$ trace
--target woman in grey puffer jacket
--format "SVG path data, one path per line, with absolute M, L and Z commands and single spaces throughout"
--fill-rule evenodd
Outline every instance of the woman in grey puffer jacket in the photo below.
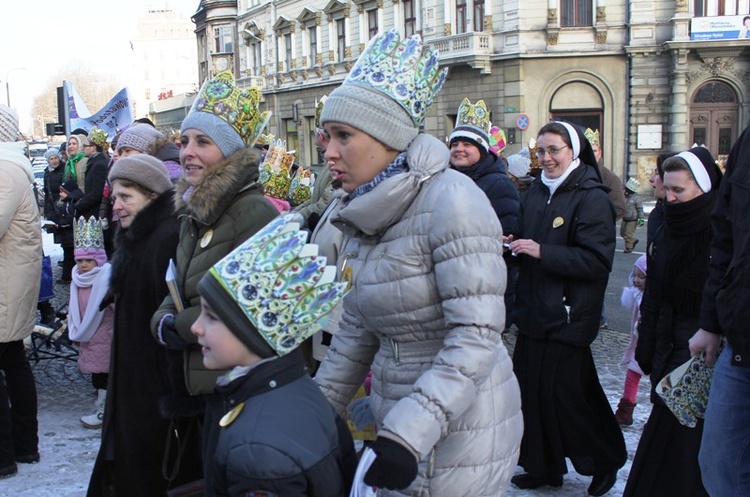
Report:
M 375 39 L 362 56 L 344 84 L 328 96 L 320 119 L 330 139 L 325 156 L 332 172 L 347 193 L 332 215 L 332 222 L 349 237 L 338 259 L 345 278 L 349 278 L 353 289 L 344 301 L 344 313 L 328 353 L 315 378 L 338 412 L 342 413 L 372 367 L 371 408 L 379 430 L 373 446 L 376 458 L 364 478 L 365 483 L 379 487 L 378 495 L 447 496 L 503 496 L 517 462 L 523 428 L 519 388 L 502 339 L 506 270 L 501 254 L 502 229 L 487 198 L 468 177 L 450 169 L 448 149 L 434 137 L 418 135 L 419 116 L 411 115 L 386 91 L 354 76 L 367 71 L 368 57 L 374 51 L 394 50 L 384 57 L 399 57 L 397 34 L 389 32 Z M 418 36 L 402 42 L 421 44 Z M 421 56 L 430 57 L 433 53 L 425 47 Z M 429 100 L 415 107 L 426 110 Z M 440 89 L 441 79 L 431 87 Z

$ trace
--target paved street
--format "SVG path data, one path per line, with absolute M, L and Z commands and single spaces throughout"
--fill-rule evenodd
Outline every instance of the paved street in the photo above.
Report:
M 75 362 L 61 359 L 39 361 L 34 367 L 39 394 L 39 427 L 41 462 L 35 465 L 21 465 L 17 476 L 0 482 L 1 493 L 5 495 L 44 497 L 83 497 L 98 448 L 100 431 L 82 428 L 79 417 L 92 411 L 95 394 L 87 377 L 80 373 Z M 623 243 L 619 238 L 613 271 L 611 275 L 606 300 L 609 329 L 601 331 L 592 348 L 602 384 L 614 409 L 622 393 L 625 371 L 618 363 L 628 342 L 629 316 L 619 303 L 620 293 L 634 262 L 645 247 L 645 228 L 638 228 L 637 236 L 641 241 L 632 254 L 622 254 Z M 630 456 L 628 462 L 620 472 L 617 484 L 608 495 L 621 495 L 642 427 L 650 411 L 648 396 L 648 380 L 641 382 L 634 426 L 623 429 Z M 553 495 L 560 496 L 584 496 L 591 478 L 577 475 L 571 467 L 562 488 L 521 491 L 512 486 L 507 490 L 509 496 Z M 68 285 L 57 285 L 55 289 L 57 297 L 56 308 L 67 301 Z M 506 343 L 511 353 L 515 340 L 514 334 L 506 334 Z M 45 248 L 53 257 L 53 261 L 61 256 L 45 242 Z M 61 269 L 53 262 L 56 280 Z

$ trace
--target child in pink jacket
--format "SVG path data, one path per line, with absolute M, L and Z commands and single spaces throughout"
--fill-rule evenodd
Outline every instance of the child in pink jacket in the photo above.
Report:
M 69 339 L 79 343 L 79 354 L 78 363 L 81 373 L 91 373 L 92 383 L 98 394 L 95 403 L 96 413 L 81 417 L 82 424 L 88 428 L 100 428 L 102 424 L 109 371 L 110 351 L 113 331 L 114 305 L 110 304 L 103 311 L 99 311 L 99 305 L 109 288 L 111 266 L 107 261 L 106 253 L 103 246 L 97 246 L 102 239 L 99 221 L 92 217 L 87 221 L 81 218 L 75 222 L 76 247 L 74 253 L 76 265 L 73 269 L 68 315 Z M 99 233 L 98 238 L 87 234 L 88 229 Z

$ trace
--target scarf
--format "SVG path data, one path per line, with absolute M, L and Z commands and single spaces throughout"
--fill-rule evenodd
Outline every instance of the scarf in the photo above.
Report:
M 547 177 L 544 170 L 542 171 L 541 180 L 544 185 L 549 189 L 550 193 L 549 199 L 554 195 L 557 188 L 564 183 L 564 182 L 570 175 L 580 164 L 580 160 L 576 157 L 570 164 L 564 173 L 557 178 L 552 179 Z
M 664 235 L 661 250 L 665 250 L 666 258 L 659 258 L 667 263 L 662 272 L 661 283 L 661 296 L 663 301 L 695 317 L 699 314 L 703 289 L 708 273 L 708 266 L 710 255 L 711 227 L 710 214 L 716 199 L 716 190 L 699 196 L 687 202 L 664 205 Z
M 9 162 L 14 164 L 21 168 L 29 179 L 30 183 L 34 183 L 34 178 L 31 164 L 24 151 L 25 150 L 25 146 L 24 142 L 0 142 L 0 160 Z
M 69 158 L 65 165 L 64 174 L 64 181 L 73 180 L 77 180 L 76 165 L 84 156 L 84 152 L 80 152 L 71 158 Z
M 406 152 L 402 152 L 396 157 L 392 163 L 388 165 L 386 169 L 377 175 L 369 182 L 359 186 L 350 194 L 345 198 L 345 202 L 349 202 L 357 197 L 365 194 L 373 189 L 381 182 L 386 179 L 409 170 L 406 160 Z
M 68 317 L 68 324 L 69 336 L 71 340 L 81 342 L 89 342 L 103 320 L 104 311 L 99 311 L 99 304 L 108 292 L 111 267 L 110 263 L 105 263 L 102 267 L 97 267 L 86 273 L 80 274 L 77 265 L 73 267 Z M 78 293 L 79 288 L 88 288 L 92 288 L 86 308 L 81 319 L 81 310 L 79 306 Z

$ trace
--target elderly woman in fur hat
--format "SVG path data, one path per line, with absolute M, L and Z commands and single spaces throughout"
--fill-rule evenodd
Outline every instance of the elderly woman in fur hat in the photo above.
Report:
M 182 302 L 177 302 L 169 295 L 153 317 L 151 324 L 154 337 L 170 351 L 174 390 L 172 396 L 164 401 L 165 414 L 175 417 L 200 415 L 206 409 L 205 429 L 218 429 L 218 418 L 223 413 L 221 404 L 213 393 L 217 377 L 223 372 L 207 370 L 203 365 L 201 349 L 190 329 L 201 312 L 198 282 L 208 269 L 278 215 L 278 211 L 264 196 L 259 183 L 259 154 L 252 146 L 265 126 L 271 113 L 259 111 L 259 93 L 257 88 L 242 90 L 235 86 L 233 73 L 227 71 L 219 74 L 205 83 L 180 130 L 181 147 L 179 153 L 183 176 L 176 184 L 175 207 L 181 219 L 180 241 L 176 253 L 177 284 Z M 205 447 L 204 464 L 210 463 L 211 448 Z

